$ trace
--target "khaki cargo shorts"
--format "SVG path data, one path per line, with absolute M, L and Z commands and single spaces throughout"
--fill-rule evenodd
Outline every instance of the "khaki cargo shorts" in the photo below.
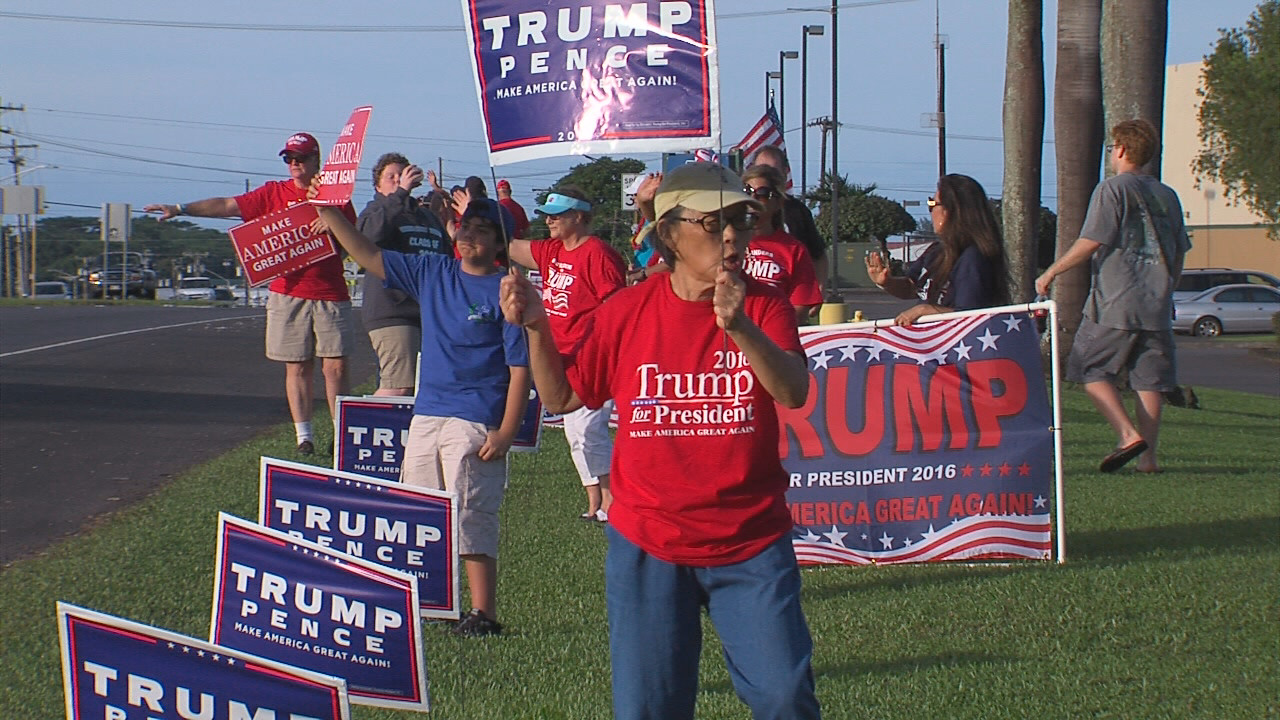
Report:
M 271 291 L 267 304 L 266 356 L 272 360 L 284 362 L 303 362 L 314 358 L 344 357 L 353 350 L 351 307 L 348 301 L 307 300 Z

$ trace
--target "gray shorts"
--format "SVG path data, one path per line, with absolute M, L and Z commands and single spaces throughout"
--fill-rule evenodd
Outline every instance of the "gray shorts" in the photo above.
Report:
M 266 356 L 272 360 L 284 362 L 304 362 L 316 357 L 343 357 L 350 354 L 353 344 L 350 302 L 309 300 L 272 292 L 268 296 L 267 311 Z
M 1122 369 L 1128 369 L 1130 386 L 1135 391 L 1168 391 L 1176 388 L 1176 365 L 1173 333 L 1171 329 L 1162 331 L 1126 330 L 1104 327 L 1085 319 L 1077 332 L 1067 363 L 1067 380 L 1078 383 L 1107 382 L 1114 383 Z
M 416 325 L 398 325 L 369 330 L 369 337 L 379 361 L 379 388 L 413 389 L 416 384 L 415 370 L 421 339 L 421 330 Z

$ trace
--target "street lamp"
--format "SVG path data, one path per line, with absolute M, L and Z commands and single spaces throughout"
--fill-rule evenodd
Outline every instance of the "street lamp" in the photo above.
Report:
M 831 20 L 831 136 L 831 172 L 834 177 L 839 177 L 838 156 L 839 141 L 838 98 L 838 0 L 831 0 L 830 10 Z M 831 219 L 831 254 L 828 301 L 834 303 L 842 303 L 842 297 L 839 293 L 839 282 L 838 267 L 839 263 L 838 202 L 838 182 L 832 182 L 830 199 Z
M 775 79 L 781 79 L 781 74 L 777 71 L 765 71 L 765 109 L 767 113 L 770 102 L 770 80 Z
M 779 85 L 779 93 L 778 114 L 779 118 L 780 132 L 785 134 L 785 91 L 784 68 L 784 61 L 788 59 L 798 59 L 799 53 L 795 51 L 779 51 L 779 69 L 778 73 Z
M 807 107 L 807 90 L 808 86 L 807 73 L 807 40 L 810 35 L 821 36 L 826 32 L 823 25 L 804 25 L 802 35 L 802 86 L 801 109 L 802 116 L 801 131 L 800 174 L 801 198 L 807 190 L 807 175 L 806 171 L 807 157 L 807 126 L 808 122 Z

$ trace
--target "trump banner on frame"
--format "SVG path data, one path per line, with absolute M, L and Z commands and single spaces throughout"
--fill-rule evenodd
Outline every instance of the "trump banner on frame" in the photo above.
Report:
M 1051 510 L 1061 506 L 1054 489 L 1054 426 L 1040 353 L 1039 334 L 1026 306 L 949 314 L 946 319 L 902 327 L 867 323 L 816 328 L 800 334 L 812 377 L 808 399 L 800 409 L 778 408 L 782 462 L 791 477 L 787 500 L 795 526 L 794 544 L 799 562 L 857 564 L 1052 558 Z
M 417 580 L 414 576 L 222 513 L 219 518 L 210 642 L 345 679 L 351 703 L 411 710 L 428 710 L 427 678 L 418 608 Z
M 462 0 L 469 48 L 492 165 L 570 154 L 686 151 L 692 147 L 718 147 L 719 140 L 718 78 L 713 0 L 668 1 L 624 4 L 613 0 L 550 0 L 532 4 L 524 0 Z
M 457 619 L 460 615 L 458 600 L 458 500 L 453 493 L 409 486 L 347 472 L 263 457 L 261 461 L 258 522 L 266 527 L 411 574 L 418 579 L 419 607 L 422 617 Z
M 128 620 L 59 602 L 57 610 L 67 720 L 134 720 L 168 718 L 306 718 L 310 720 L 348 720 L 350 714 L 345 680 L 310 671 Z

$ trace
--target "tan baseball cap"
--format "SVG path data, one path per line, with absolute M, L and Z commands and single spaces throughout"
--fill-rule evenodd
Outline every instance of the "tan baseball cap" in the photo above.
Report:
M 695 162 L 683 165 L 665 174 L 655 196 L 655 213 L 659 219 L 678 205 L 700 212 L 709 213 L 741 203 L 748 203 L 755 211 L 763 211 L 763 206 L 743 190 L 743 183 L 740 177 L 718 163 Z

